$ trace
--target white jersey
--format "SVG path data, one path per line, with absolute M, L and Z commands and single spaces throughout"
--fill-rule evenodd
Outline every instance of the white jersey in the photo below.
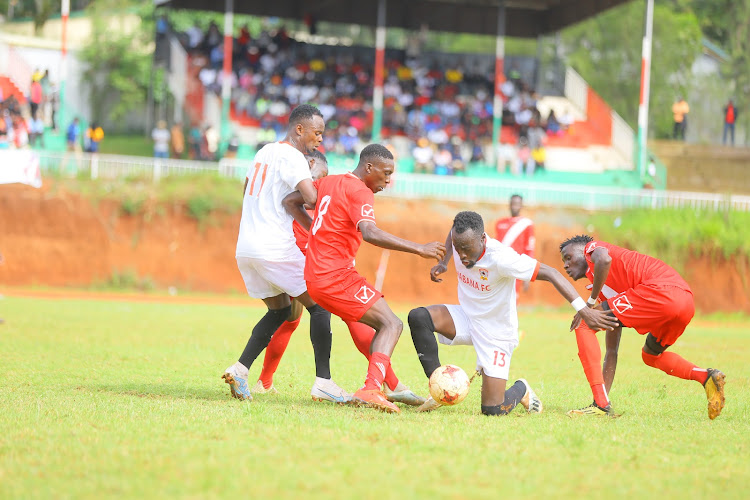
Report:
M 453 254 L 458 280 L 458 294 L 459 304 L 471 321 L 472 327 L 495 339 L 517 342 L 518 320 L 517 316 L 515 283 L 516 279 L 527 281 L 535 279 L 539 266 L 536 260 L 525 255 L 518 254 L 515 250 L 486 235 L 486 251 L 471 269 L 465 268 L 454 248 Z
M 256 153 L 253 166 L 248 170 L 247 177 L 248 181 L 243 200 L 243 206 L 235 257 L 246 257 L 279 262 L 297 258 L 299 252 L 292 229 L 293 217 L 282 207 L 282 201 L 287 195 L 296 190 L 299 183 L 306 179 L 312 179 L 308 162 L 301 152 L 286 142 L 269 143 Z

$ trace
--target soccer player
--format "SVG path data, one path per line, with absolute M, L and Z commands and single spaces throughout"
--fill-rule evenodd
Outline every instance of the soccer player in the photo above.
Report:
M 288 345 L 291 336 L 299 324 L 302 312 L 302 305 L 295 299 L 292 303 L 292 313 L 289 319 L 282 324 L 274 334 L 265 352 L 263 367 L 256 385 L 251 392 L 256 393 L 278 393 L 273 384 L 273 376 Z M 397 378 L 393 370 L 389 367 L 385 379 L 385 393 L 388 400 L 392 402 L 399 402 L 415 406 L 421 405 L 425 400 L 414 393 Z M 375 331 L 365 324 L 353 321 L 345 321 L 357 349 L 369 360 L 371 355 L 369 350 Z M 316 150 L 306 157 L 309 163 L 313 180 L 317 180 L 328 175 L 328 166 L 326 158 L 320 151 Z M 295 220 L 293 226 L 297 247 L 306 255 L 309 233 Z M 329 394 L 316 385 L 310 393 L 314 401 L 332 401 L 342 403 L 335 394 Z
M 704 386 L 708 401 L 708 414 L 710 419 L 717 418 L 724 406 L 724 390 L 725 376 L 720 370 L 700 368 L 675 353 L 666 351 L 682 334 L 694 315 L 694 303 L 692 291 L 686 281 L 671 267 L 658 259 L 607 243 L 595 240 L 589 235 L 579 235 L 563 241 L 560 247 L 564 268 L 568 275 L 575 280 L 585 277 L 591 282 L 591 295 L 587 302 L 589 307 L 604 311 L 619 322 L 618 327 L 607 335 L 608 355 L 605 359 L 604 376 L 600 367 L 601 352 L 596 336 L 597 327 L 592 326 L 578 312 L 570 328 L 575 330 L 581 363 L 595 399 L 591 406 L 569 411 L 568 415 L 613 415 L 608 395 L 615 373 L 620 334 L 623 326 L 633 328 L 646 338 L 642 353 L 644 363 L 675 377 L 698 382 Z
M 291 314 L 291 298 L 295 298 L 310 312 L 310 336 L 315 354 L 316 378 L 312 391 L 320 390 L 332 395 L 334 399 L 345 400 L 349 396 L 331 380 L 329 362 L 331 344 L 330 313 L 314 302 L 307 292 L 304 277 L 305 257 L 296 245 L 292 227 L 292 217 L 283 209 L 282 200 L 291 192 L 298 192 L 307 204 L 314 206 L 317 199 L 317 192 L 313 184 L 309 165 L 304 155 L 312 153 L 321 143 L 325 125 L 321 112 L 312 105 L 300 105 L 290 113 L 287 134 L 283 141 L 268 144 L 259 150 L 248 173 L 243 191 L 243 208 L 236 251 L 237 264 L 250 297 L 261 298 L 269 310 L 256 325 L 238 361 L 227 369 L 222 377 L 229 386 L 233 396 L 239 399 L 253 400 L 247 384 L 248 370 L 261 351 L 266 348 L 273 334 Z
M 496 239 L 505 245 L 510 247 L 519 254 L 526 255 L 534 259 L 535 245 L 534 227 L 532 221 L 527 217 L 522 217 L 520 213 L 523 206 L 523 200 L 522 196 L 518 194 L 513 194 L 510 199 L 510 210 L 511 216 L 499 219 L 496 224 Z M 528 291 L 529 285 L 529 281 L 523 282 L 517 279 L 516 284 L 516 296 L 518 300 L 521 289 L 522 283 L 524 292 Z
M 386 398 L 381 389 L 390 365 L 390 358 L 403 328 L 401 320 L 392 312 L 382 295 L 354 269 L 354 258 L 362 240 L 383 248 L 413 253 L 428 259 L 433 258 L 439 260 L 444 256 L 445 248 L 439 241 L 421 245 L 392 235 L 376 227 L 374 208 L 374 194 L 386 188 L 394 169 L 394 157 L 388 149 L 378 144 L 371 144 L 362 149 L 357 167 L 351 173 L 329 176 L 315 182 L 318 192 L 318 202 L 315 208 L 314 223 L 303 207 L 302 193 L 293 193 L 285 199 L 285 206 L 302 226 L 310 229 L 305 275 L 310 296 L 319 304 L 346 321 L 359 321 L 375 329 L 375 334 L 370 347 L 371 356 L 364 386 L 355 392 L 353 396 L 356 402 L 388 412 L 397 413 L 401 410 Z
M 447 345 L 473 345 L 477 356 L 477 367 L 483 374 L 481 412 L 486 415 L 504 415 L 510 413 L 520 402 L 530 413 L 542 412 L 542 403 L 524 379 L 519 379 L 506 390 L 512 353 L 518 342 L 518 324 L 515 296 L 515 280 L 548 281 L 589 321 L 601 328 L 613 328 L 617 322 L 600 311 L 588 309 L 573 287 L 558 271 L 491 238 L 484 231 L 484 222 L 480 215 L 469 210 L 457 213 L 446 241 L 449 252 L 430 272 L 431 279 L 437 283 L 443 280 L 437 276 L 447 271 L 448 263 L 453 255 L 458 279 L 458 305 L 443 304 L 417 308 L 410 311 L 408 318 L 412 339 L 427 378 L 441 365 L 438 356 L 438 344 L 433 332 L 437 332 L 440 342 Z M 418 410 L 423 411 L 434 410 L 441 405 L 430 397 Z

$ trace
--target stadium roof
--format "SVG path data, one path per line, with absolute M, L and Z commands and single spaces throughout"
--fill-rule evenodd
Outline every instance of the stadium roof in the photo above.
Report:
M 429 30 L 496 35 L 499 0 L 387 0 L 387 27 L 397 27 L 409 30 L 419 30 L 425 24 Z M 506 36 L 528 38 L 555 32 L 611 8 L 625 3 L 630 0 L 506 0 Z M 302 19 L 311 14 L 316 20 L 370 26 L 376 26 L 378 1 L 356 0 L 320 0 L 316 2 L 304 2 L 300 0 L 274 0 L 260 1 L 234 0 L 234 13 L 261 16 L 270 16 L 288 19 Z M 220 0 L 155 0 L 156 4 L 182 9 L 215 11 L 223 12 L 225 2 Z

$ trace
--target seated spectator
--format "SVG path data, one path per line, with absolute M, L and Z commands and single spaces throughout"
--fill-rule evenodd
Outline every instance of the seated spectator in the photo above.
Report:
M 516 176 L 518 171 L 517 162 L 518 160 L 516 150 L 511 144 L 507 144 L 499 143 L 497 150 L 497 171 L 502 174 L 509 172 Z
M 433 161 L 435 166 L 434 169 L 434 173 L 438 175 L 452 175 L 452 170 L 453 156 L 449 150 L 446 146 L 440 146 L 434 157 Z
M 555 114 L 554 109 L 551 109 L 547 118 L 547 134 L 550 136 L 559 136 L 563 134 L 561 126 Z
M 38 142 L 40 147 L 44 149 L 44 124 L 42 120 L 38 115 L 35 115 L 30 118 L 28 126 L 29 134 L 29 143 L 30 147 L 36 147 Z
M 570 110 L 566 109 L 563 115 L 559 117 L 559 122 L 563 131 L 568 131 L 574 122 L 574 118 Z
M 433 150 L 427 138 L 420 138 L 417 143 L 417 147 L 413 149 L 412 154 L 414 158 L 414 173 L 433 173 L 434 169 L 433 158 Z
M 518 160 L 518 172 L 513 173 L 517 175 L 524 173 L 528 176 L 533 175 L 534 169 L 534 161 L 531 157 L 531 150 L 527 139 L 522 137 L 519 141 L 518 154 L 517 152 Z

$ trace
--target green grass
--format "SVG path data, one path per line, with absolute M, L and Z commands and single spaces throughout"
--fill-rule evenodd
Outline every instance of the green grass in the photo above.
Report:
M 5 298 L 0 304 L 0 353 L 0 498 L 113 498 L 419 498 L 586 497 L 743 498 L 750 486 L 750 402 L 747 367 L 750 351 L 747 318 L 696 320 L 674 350 L 702 366 L 718 366 L 728 375 L 727 408 L 716 421 L 708 421 L 704 394 L 699 384 L 675 379 L 645 366 L 640 359 L 641 337 L 629 329 L 623 336 L 619 366 L 612 397 L 623 416 L 618 419 L 569 419 L 563 412 L 591 401 L 578 359 L 573 335 L 565 331 L 571 312 L 543 310 L 523 312 L 520 322 L 527 335 L 512 359 L 511 377 L 526 377 L 546 404 L 543 415 L 528 415 L 518 410 L 506 418 L 486 418 L 479 414 L 479 387 L 474 387 L 464 404 L 421 415 L 406 407 L 400 416 L 312 402 L 308 394 L 314 375 L 306 318 L 292 340 L 274 381 L 282 394 L 258 397 L 251 403 L 232 400 L 218 376 L 237 357 L 261 311 L 250 298 L 244 306 L 155 303 Z M 366 366 L 340 320 L 334 320 L 333 374 L 335 380 L 351 391 L 361 384 Z M 406 330 L 393 357 L 396 371 L 404 382 L 423 393 L 427 385 Z M 442 360 L 471 370 L 475 359 L 470 347 L 441 348 Z M 257 376 L 261 364 L 255 363 L 250 376 Z M 402 318 L 408 308 L 397 309 Z
M 100 153 L 105 154 L 115 154 L 133 156 L 140 156 L 153 157 L 153 141 L 149 133 L 148 137 L 144 135 L 106 135 L 100 144 Z

